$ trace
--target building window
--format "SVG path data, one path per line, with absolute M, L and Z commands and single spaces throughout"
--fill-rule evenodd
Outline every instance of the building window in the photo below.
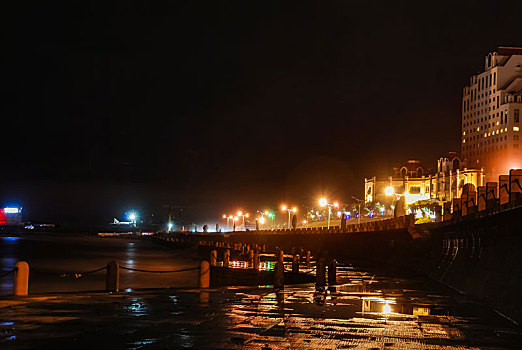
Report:
M 514 109 L 514 123 L 519 123 L 519 116 L 520 110 L 518 109 Z

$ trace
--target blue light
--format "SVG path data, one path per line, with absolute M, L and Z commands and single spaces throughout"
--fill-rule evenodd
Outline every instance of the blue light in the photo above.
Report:
M 11 242 L 19 240 L 20 237 L 4 237 L 2 238 L 6 241 L 10 241 Z

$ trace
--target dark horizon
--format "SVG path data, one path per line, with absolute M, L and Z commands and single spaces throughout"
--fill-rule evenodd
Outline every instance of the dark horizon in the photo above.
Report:
M 130 209 L 166 215 L 165 205 L 184 207 L 189 212 L 187 220 L 202 223 L 218 221 L 223 213 L 238 210 L 276 209 L 280 203 L 311 205 L 322 193 L 343 201 L 362 196 L 365 177 L 388 174 L 393 166 L 418 158 L 429 168 L 436 168 L 435 160 L 451 151 L 460 152 L 460 121 L 462 90 L 471 75 L 483 69 L 483 58 L 499 46 L 520 46 L 519 19 L 522 3 L 513 1 L 506 4 L 465 2 L 429 5 L 414 2 L 369 4 L 292 4 L 187 2 L 183 4 L 163 1 L 116 6 L 99 2 L 52 4 L 2 4 L 5 47 L 2 71 L 4 154 L 1 160 L 1 202 L 19 202 L 31 220 L 104 223 Z

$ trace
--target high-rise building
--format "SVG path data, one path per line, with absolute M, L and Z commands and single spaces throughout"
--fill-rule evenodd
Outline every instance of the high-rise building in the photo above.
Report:
M 462 115 L 462 156 L 468 160 L 468 168 L 483 168 L 486 175 L 486 181 L 497 181 L 500 174 L 507 174 L 510 168 L 522 168 L 522 159 L 520 133 L 520 116 L 522 108 L 522 47 L 499 47 L 497 51 L 489 54 L 485 58 L 485 70 L 471 77 L 469 85 L 464 88 L 463 92 Z

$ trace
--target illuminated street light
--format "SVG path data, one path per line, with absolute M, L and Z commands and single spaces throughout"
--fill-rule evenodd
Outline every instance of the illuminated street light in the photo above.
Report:
M 265 215 L 269 216 L 269 212 L 268 210 L 262 211 L 258 211 L 260 210 L 256 211 L 261 215 L 261 217 L 258 222 L 262 225 L 265 224 L 266 220 L 264 217 Z
M 325 207 L 323 206 L 327 206 L 328 208 L 328 223 L 327 225 L 329 229 L 330 225 L 330 221 L 331 211 L 332 206 L 336 208 L 340 207 L 339 206 L 338 202 L 334 202 L 333 204 L 328 203 L 327 199 L 325 198 L 321 198 L 319 201 L 320 206 Z
M 245 228 L 245 217 L 249 218 L 249 214 L 247 213 L 243 213 L 242 211 L 238 211 L 237 213 L 237 217 L 242 217 L 242 226 L 244 230 Z M 237 221 L 236 219 L 235 221 Z
M 388 196 L 392 196 L 394 194 L 394 190 L 392 186 L 389 186 L 385 188 L 385 194 Z
M 227 231 L 230 231 L 229 226 L 229 220 L 231 220 L 235 221 L 234 218 L 234 216 L 232 215 L 228 215 L 224 214 L 223 216 L 224 217 L 222 218 L 227 220 Z
M 291 208 L 291 209 L 287 207 L 287 206 L 283 204 L 281 207 L 281 210 L 284 211 L 288 211 L 288 226 L 286 227 L 290 228 L 291 222 L 291 213 L 294 212 L 294 213 L 297 212 L 297 208 L 295 207 Z

